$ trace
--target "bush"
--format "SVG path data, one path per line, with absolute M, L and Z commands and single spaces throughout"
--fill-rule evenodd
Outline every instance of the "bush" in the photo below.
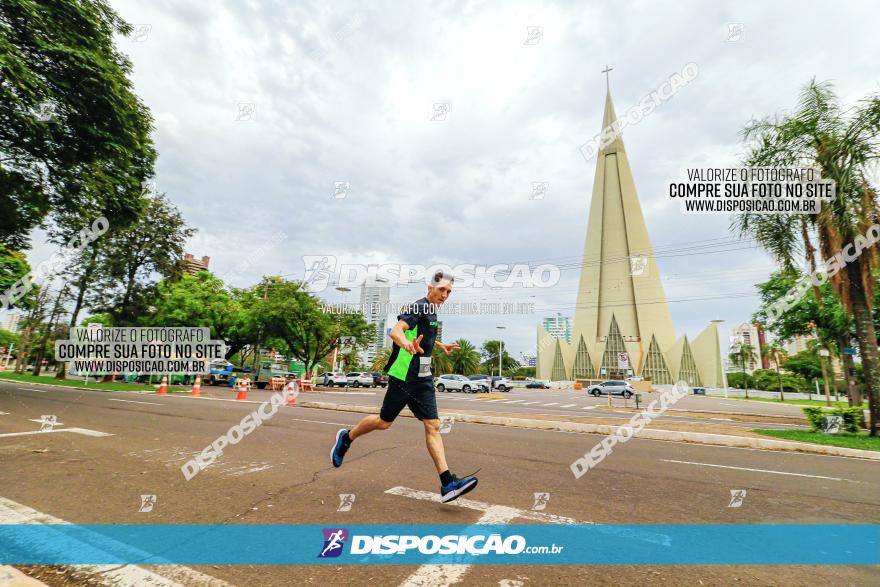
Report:
M 802 410 L 810 424 L 812 431 L 822 431 L 824 428 L 824 421 L 827 416 L 841 416 L 843 419 L 843 431 L 851 433 L 858 433 L 862 421 L 863 413 L 861 407 L 838 407 L 831 409 L 814 406 L 802 407 Z

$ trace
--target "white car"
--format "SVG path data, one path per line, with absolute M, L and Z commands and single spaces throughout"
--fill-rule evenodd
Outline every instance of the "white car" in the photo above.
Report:
M 323 374 L 323 385 L 329 387 L 337 386 L 342 387 L 347 386 L 348 382 L 346 374 L 342 372 L 328 372 Z
M 434 379 L 435 387 L 438 392 L 453 391 L 461 391 L 467 393 L 476 393 L 481 391 L 489 390 L 486 384 L 474 381 L 463 375 L 451 374 L 446 374 Z
M 356 387 L 375 387 L 375 382 L 371 373 L 367 372 L 351 372 L 346 375 L 349 386 Z

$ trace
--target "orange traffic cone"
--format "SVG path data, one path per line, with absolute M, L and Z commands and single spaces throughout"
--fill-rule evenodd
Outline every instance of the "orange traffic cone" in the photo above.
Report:
M 236 400 L 247 400 L 247 390 L 243 379 L 239 384 L 239 388 Z
M 296 396 L 295 392 L 296 386 L 296 382 L 292 381 L 286 386 L 287 392 L 287 404 L 285 405 L 292 406 L 296 406 Z
M 193 387 L 191 391 L 191 396 L 200 397 L 200 391 L 201 383 L 200 374 L 197 374 Z
M 168 393 L 168 386 L 167 375 L 163 375 L 163 377 L 158 390 L 156 394 L 167 395 Z

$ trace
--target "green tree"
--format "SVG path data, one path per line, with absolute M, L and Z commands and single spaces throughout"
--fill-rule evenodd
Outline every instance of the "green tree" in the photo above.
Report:
M 435 346 L 431 356 L 431 369 L 433 374 L 437 376 L 453 372 L 453 365 L 451 355 L 447 355 L 443 350 Z
M 797 258 L 804 254 L 812 273 L 817 269 L 816 252 L 811 233 L 815 235 L 822 258 L 828 262 L 827 273 L 821 274 L 814 283 L 814 296 L 821 297 L 817 290 L 821 277 L 828 278 L 846 311 L 853 319 L 862 357 L 871 415 L 870 435 L 875 436 L 880 432 L 880 361 L 872 312 L 872 269 L 880 260 L 875 247 L 869 246 L 843 266 L 837 254 L 854 243 L 864 244 L 866 229 L 880 221 L 877 192 L 878 186 L 871 184 L 869 168 L 880 159 L 880 94 L 870 95 L 857 106 L 849 110 L 841 108 L 830 84 L 812 81 L 802 90 L 796 111 L 789 116 L 753 121 L 743 130 L 748 149 L 745 164 L 750 167 L 812 166 L 819 169 L 823 178 L 836 182 L 836 198 L 822 202 L 820 212 L 813 215 L 774 215 L 744 214 L 733 217 L 732 228 L 741 234 L 751 236 L 776 259 L 783 269 L 792 269 Z
M 25 294 L 24 290 L 21 295 L 17 295 L 17 288 L 25 285 L 23 281 L 19 287 L 18 283 L 20 279 L 29 273 L 31 269 L 26 257 L 23 253 L 11 249 L 0 243 L 0 309 L 11 308 L 29 309 L 34 304 L 34 292 L 29 288 Z M 16 290 L 12 290 L 13 286 L 17 286 Z
M 806 379 L 811 381 L 821 379 L 822 373 L 818 353 L 814 350 L 806 350 L 790 356 L 783 363 L 783 368 Z
M 375 336 L 375 328 L 360 314 L 334 314 L 322 312 L 318 299 L 306 291 L 301 283 L 267 276 L 262 283 L 255 287 L 256 292 L 261 292 L 251 311 L 254 321 L 265 335 L 274 336 L 286 342 L 291 356 L 304 363 L 308 373 L 335 349 L 339 348 L 342 336 L 355 337 L 354 347 L 364 349 Z
M 489 340 L 482 345 L 481 352 L 483 360 L 482 367 L 490 372 L 498 369 L 499 363 L 499 353 L 502 347 L 502 342 L 497 340 Z M 503 356 L 501 360 L 502 366 L 502 371 L 515 370 L 519 365 L 518 361 L 510 356 L 506 348 L 503 351 Z
M 782 375 L 780 371 L 780 367 L 786 356 L 785 350 L 776 342 L 769 342 L 764 344 L 763 348 L 761 349 L 762 357 L 769 359 L 774 365 L 779 385 L 780 402 L 784 402 L 784 393 L 783 388 Z
M 186 275 L 176 281 L 162 280 L 157 285 L 154 303 L 155 311 L 144 319 L 147 326 L 179 327 L 208 327 L 212 338 L 226 340 L 226 357 L 232 356 L 248 343 L 254 340 L 253 328 L 241 299 L 223 287 L 223 282 L 209 272 L 201 272 L 194 276 Z
M 153 118 L 132 90 L 130 61 L 113 46 L 115 34 L 129 35 L 133 29 L 116 14 L 105 0 L 59 0 L 41 3 L 30 0 L 6 0 L 0 3 L 0 187 L 0 242 L 19 249 L 27 248 L 30 231 L 53 212 L 53 224 L 63 224 L 60 216 L 90 208 L 92 201 L 101 201 L 100 212 L 119 226 L 133 221 L 141 210 L 141 183 L 152 175 L 155 153 L 150 136 Z
M 480 366 L 480 355 L 472 343 L 464 339 L 459 339 L 454 342 L 461 348 L 453 350 L 450 355 L 451 364 L 451 372 L 464 375 L 468 375 L 475 374 Z
M 382 371 L 387 363 L 391 355 L 392 348 L 388 347 L 384 347 L 379 349 L 375 355 L 370 367 L 372 371 Z
M 746 365 L 752 361 L 758 359 L 753 345 L 740 343 L 730 350 L 729 359 L 735 364 L 739 364 L 743 374 L 743 380 L 745 393 L 745 397 L 748 398 L 748 392 L 750 379 L 746 371 Z
M 101 250 L 101 257 L 99 261 L 100 299 L 95 305 L 107 312 L 118 326 L 134 325 L 145 311 L 150 291 L 155 284 L 146 281 L 153 275 L 158 274 L 167 278 L 178 277 L 176 271 L 183 256 L 185 241 L 197 231 L 188 227 L 178 208 L 168 200 L 165 194 L 148 196 L 143 216 L 138 222 L 126 228 L 112 230 L 104 237 L 105 245 Z

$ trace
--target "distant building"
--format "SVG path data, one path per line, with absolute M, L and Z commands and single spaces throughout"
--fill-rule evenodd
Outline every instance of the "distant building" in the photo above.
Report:
M 556 317 L 548 317 L 543 319 L 543 326 L 547 333 L 556 338 L 564 339 L 569 344 L 571 344 L 572 331 L 571 322 L 571 318 L 557 313 Z
M 759 368 L 767 368 L 761 356 L 762 350 L 763 337 L 756 325 L 749 323 L 744 323 L 732 329 L 730 339 L 730 353 L 736 353 L 742 344 L 752 346 L 753 356 L 745 362 L 745 372 L 750 373 Z M 743 368 L 743 363 L 738 359 L 733 361 L 732 369 L 741 371 Z
M 184 273 L 194 276 L 200 272 L 209 270 L 209 265 L 210 257 L 204 256 L 199 260 L 195 259 L 193 255 L 189 253 L 185 253 L 183 261 L 183 269 Z
M 784 346 L 786 353 L 790 356 L 808 350 L 808 341 L 815 340 L 815 336 L 811 335 L 797 335 L 792 339 L 785 342 Z
M 442 321 L 438 321 L 438 326 L 437 331 L 436 342 L 441 342 L 443 341 L 442 337 L 443 331 L 443 323 Z
M 17 313 L 9 313 L 4 320 L 2 325 L 0 328 L 15 333 L 19 332 L 19 325 L 22 315 L 23 314 Z
M 378 351 L 386 345 L 386 328 L 387 314 L 390 298 L 390 289 L 386 281 L 377 277 L 374 281 L 365 282 L 361 289 L 360 308 L 367 322 L 375 327 L 374 337 L 361 355 L 366 365 L 371 365 Z

